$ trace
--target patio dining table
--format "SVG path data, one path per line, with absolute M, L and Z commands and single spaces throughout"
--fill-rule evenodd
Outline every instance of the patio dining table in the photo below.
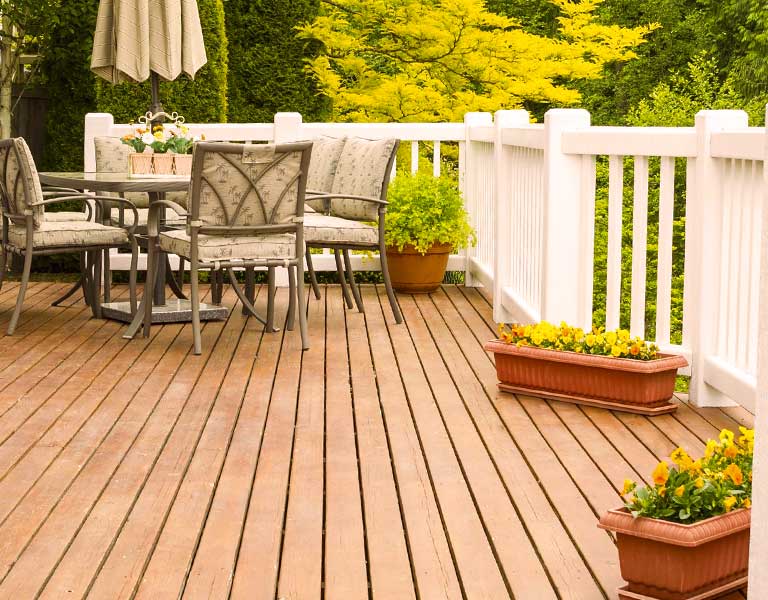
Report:
M 144 192 L 148 194 L 150 204 L 164 197 L 167 192 L 184 191 L 189 188 L 190 176 L 174 176 L 140 177 L 127 173 L 79 172 L 43 172 L 38 174 L 42 185 L 60 187 L 93 192 L 115 192 L 121 194 L 128 192 Z M 159 258 L 157 282 L 153 294 L 152 322 L 191 322 L 191 304 L 184 296 L 167 265 L 167 255 L 162 252 Z M 105 302 L 102 306 L 102 315 L 107 318 L 130 323 L 129 329 L 122 337 L 133 337 L 142 324 L 143 307 L 148 295 L 145 294 L 140 307 L 136 315 L 131 315 L 130 302 Z M 216 320 L 226 318 L 228 311 L 222 306 L 207 304 L 200 304 L 200 320 Z M 165 297 L 165 283 L 168 282 L 177 298 L 170 300 Z

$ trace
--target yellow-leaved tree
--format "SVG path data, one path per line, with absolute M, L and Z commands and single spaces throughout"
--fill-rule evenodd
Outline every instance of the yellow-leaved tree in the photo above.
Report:
M 560 10 L 559 33 L 554 39 L 525 32 L 517 21 L 488 11 L 483 0 L 322 0 L 324 12 L 311 23 L 301 27 L 301 35 L 321 41 L 325 50 L 308 64 L 324 93 L 332 99 L 335 119 L 351 121 L 431 122 L 462 119 L 466 111 L 490 111 L 520 107 L 524 99 L 563 106 L 579 101 L 579 92 L 571 87 L 574 81 L 600 77 L 606 63 L 629 60 L 635 56 L 633 50 L 655 26 L 628 28 L 598 23 L 594 13 L 601 0 L 551 0 Z

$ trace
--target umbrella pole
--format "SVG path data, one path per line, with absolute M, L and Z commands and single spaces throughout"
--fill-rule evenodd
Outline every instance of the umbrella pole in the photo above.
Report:
M 163 109 L 162 104 L 160 100 L 159 83 L 159 75 L 153 71 L 151 73 L 151 103 L 150 110 L 154 115 L 164 110 Z

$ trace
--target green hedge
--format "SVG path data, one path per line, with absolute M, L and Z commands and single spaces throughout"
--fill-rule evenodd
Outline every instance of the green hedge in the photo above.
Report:
M 305 59 L 316 55 L 320 45 L 316 42 L 297 39 L 294 27 L 313 18 L 318 14 L 319 0 L 226 0 L 226 25 L 229 38 L 229 122 L 271 122 L 275 113 L 281 111 L 299 111 L 306 121 L 321 120 L 327 112 L 328 101 L 319 95 L 311 77 L 304 69 Z
M 199 9 L 208 61 L 206 65 L 198 71 L 193 81 L 182 75 L 177 81 L 161 83 L 160 90 L 163 107 L 167 112 L 176 111 L 184 116 L 188 122 L 225 122 L 227 115 L 227 40 L 223 5 L 222 0 L 198 0 Z M 148 81 L 141 84 L 126 83 L 114 86 L 100 79 L 96 85 L 97 106 L 99 111 L 113 114 L 117 123 L 134 120 L 147 111 L 151 102 L 150 85 Z
M 57 11 L 56 23 L 50 33 L 50 45 L 44 49 L 44 58 L 41 64 L 41 78 L 48 92 L 49 98 L 46 122 L 47 135 L 42 166 L 43 170 L 81 170 L 83 163 L 83 147 L 84 115 L 95 110 L 96 104 L 94 85 L 94 76 L 90 70 L 90 60 L 98 3 L 93 0 L 69 0 L 61 3 Z

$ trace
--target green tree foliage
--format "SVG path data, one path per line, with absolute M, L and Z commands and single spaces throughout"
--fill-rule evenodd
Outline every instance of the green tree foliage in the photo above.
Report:
M 316 57 L 319 46 L 319 42 L 297 38 L 295 27 L 316 17 L 319 9 L 319 0 L 226 0 L 225 7 L 229 47 L 229 122 L 270 122 L 276 112 L 287 111 L 301 112 L 305 121 L 321 120 L 327 111 L 327 101 L 319 95 L 312 77 L 305 71 L 305 60 Z
M 84 115 L 96 109 L 93 75 L 89 67 L 98 3 L 91 0 L 68 0 L 63 2 L 51 17 L 52 21 L 48 42 L 44 48 L 40 71 L 41 78 L 48 92 L 49 100 L 46 122 L 47 135 L 42 167 L 46 170 L 82 170 L 83 161 Z
M 185 116 L 188 122 L 225 122 L 227 115 L 227 39 L 225 29 L 224 9 L 222 0 L 198 0 L 198 4 L 208 62 L 197 73 L 193 81 L 182 75 L 177 81 L 161 83 L 160 90 L 163 107 L 168 112 L 175 111 Z M 146 112 L 151 102 L 150 83 L 146 82 L 141 84 L 125 83 L 114 86 L 100 79 L 96 83 L 97 106 L 99 111 L 112 113 L 118 122 L 127 122 L 135 119 Z
M 560 104 L 572 104 L 580 100 L 579 92 L 567 84 L 576 80 L 599 78 L 606 63 L 627 60 L 635 56 L 633 48 L 640 44 L 651 27 L 624 28 L 597 23 L 594 12 L 602 0 L 551 0 L 559 10 L 557 39 L 528 33 L 514 19 L 489 12 L 481 0 L 340 0 L 327 3 L 325 13 L 301 30 L 306 37 L 321 40 L 325 52 L 310 63 L 322 91 L 332 99 L 334 116 L 342 120 L 379 121 L 421 121 L 460 120 L 465 112 L 476 110 L 490 111 L 520 106 L 525 99 Z

